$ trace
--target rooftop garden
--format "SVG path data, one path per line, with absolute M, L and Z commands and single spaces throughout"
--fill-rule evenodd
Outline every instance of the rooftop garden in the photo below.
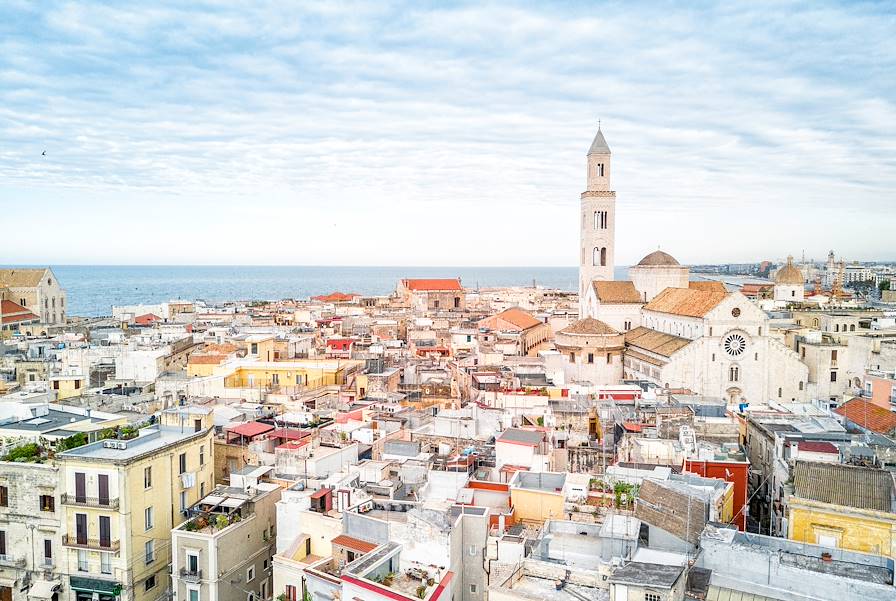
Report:
M 242 517 L 238 511 L 232 514 L 209 514 L 205 513 L 197 516 L 183 524 L 181 529 L 190 532 L 212 533 L 223 530 L 231 525 L 242 521 Z
M 151 420 L 141 424 L 120 426 L 104 429 L 96 433 L 92 441 L 89 434 L 84 432 L 77 432 L 68 437 L 51 441 L 41 437 L 38 442 L 21 442 L 25 439 L 9 440 L 5 441 L 11 444 L 22 443 L 15 446 L 4 455 L 0 456 L 0 461 L 23 463 L 42 463 L 49 459 L 53 459 L 56 454 L 83 446 L 90 442 L 116 438 L 122 440 L 128 440 L 138 437 L 140 428 L 150 425 L 154 422 Z

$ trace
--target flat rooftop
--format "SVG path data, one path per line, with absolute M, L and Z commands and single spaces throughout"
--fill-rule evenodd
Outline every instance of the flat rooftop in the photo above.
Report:
M 58 454 L 59 459 L 76 458 L 115 461 L 127 461 L 180 443 L 196 437 L 204 436 L 207 431 L 195 432 L 191 429 L 182 429 L 176 426 L 159 425 L 140 429 L 138 437 L 128 440 L 119 441 L 109 440 L 98 441 Z M 111 448 L 108 443 L 114 442 L 124 443 L 124 448 Z

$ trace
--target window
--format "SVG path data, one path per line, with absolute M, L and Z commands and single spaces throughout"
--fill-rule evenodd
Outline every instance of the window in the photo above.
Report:
M 835 348 L 834 350 L 831 350 L 831 360 L 832 362 L 836 362 L 838 358 L 838 352 Z
M 249 592 L 248 594 L 247 592 L 247 601 L 255 601 L 256 599 L 255 595 L 253 592 Z
M 200 485 L 200 497 L 205 497 L 205 482 L 201 482 Z
M 154 540 L 150 540 L 145 543 L 145 562 L 147 565 L 152 563 L 155 559 L 154 554 Z
M 454 297 L 454 307 L 455 309 L 460 308 L 460 297 Z
M 53 561 L 52 560 L 53 555 L 52 552 L 52 539 L 44 539 L 43 552 L 43 566 L 52 566 Z
M 731 366 L 729 369 L 729 380 L 732 382 L 739 382 L 739 367 L 735 366 Z
M 46 512 L 55 512 L 55 498 L 51 495 L 40 495 L 40 510 Z
M 804 387 L 804 383 L 801 381 L 800 381 L 798 386 L 800 391 L 803 391 Z
M 60 386 L 60 381 L 58 380 L 54 380 L 53 383 L 53 389 L 55 390 L 59 390 Z
M 569 353 L 569 361 L 572 363 L 574 363 L 576 359 L 575 353 L 574 352 L 570 352 L 572 353 Z
M 181 453 L 179 456 L 179 474 L 184 474 L 187 470 L 187 458 L 186 453 Z
M 297 601 L 297 588 L 293 585 L 286 585 L 285 595 L 286 594 L 287 601 Z
M 258 352 L 258 344 L 256 343 L 252 343 L 250 353 L 253 354 L 257 354 Z
M 631 329 L 631 322 L 629 321 L 625 321 L 624 324 L 624 329 L 627 331 Z
M 155 575 L 151 575 L 151 576 L 147 578 L 144 582 L 144 591 L 148 591 L 152 589 L 156 586 L 156 579 Z
M 781 398 L 782 396 L 782 389 L 780 386 L 778 389 L 778 397 Z
M 645 592 L 644 595 L 644 601 L 662 601 L 662 595 L 657 593 Z
M 145 508 L 144 516 L 145 518 L 145 530 L 149 530 L 153 528 L 153 507 L 149 507 Z
M 82 545 L 87 545 L 87 515 L 78 513 L 75 517 L 76 519 L 76 543 Z
M 712 353 L 711 358 L 712 362 L 714 362 L 716 361 L 716 357 L 715 353 Z
M 100 573 L 108 575 L 112 573 L 112 563 L 111 561 L 112 557 L 112 553 L 100 553 Z
M 101 547 L 109 548 L 112 546 L 111 535 L 111 518 L 108 516 L 99 516 L 99 543 Z
M 606 247 L 602 247 L 600 253 L 600 265 L 602 266 L 606 266 L 607 264 L 607 251 Z
M 830 382 L 836 382 L 837 380 L 837 372 L 835 371 L 831 371 L 830 374 Z
M 263 564 L 263 570 L 266 572 L 269 566 L 269 562 L 268 559 L 264 559 Z
M 8 507 L 9 500 L 8 499 L 8 487 L 4 486 L 0 486 L 0 507 Z
M 89 572 L 88 555 L 87 550 L 79 549 L 77 553 L 77 560 L 78 566 L 77 568 L 79 572 Z
M 434 300 L 433 305 L 434 308 L 437 309 L 439 308 L 439 300 L 435 299 L 437 300 Z
M 192 574 L 198 573 L 198 564 L 199 558 L 198 554 L 194 553 L 188 552 L 186 556 L 187 562 L 187 571 Z
M 472 594 L 476 594 L 477 592 L 477 588 L 476 584 L 471 584 L 470 587 L 470 593 Z
M 607 353 L 606 356 L 606 360 L 607 364 L 611 363 L 612 361 L 612 355 L 611 353 Z
M 200 601 L 200 593 L 198 589 L 188 589 L 188 601 Z
M 255 579 L 255 568 L 254 566 L 250 566 L 247 570 L 246 575 L 246 582 L 248 583 Z
M 204 447 L 204 445 L 201 445 L 199 451 L 199 463 L 200 467 L 204 466 L 205 462 Z
M 180 496 L 180 509 L 183 513 L 187 508 L 187 496 L 186 491 L 181 491 Z
M 593 353 L 588 353 L 587 358 L 587 363 L 592 364 L 594 361 L 594 357 Z
M 152 467 L 150 466 L 144 469 L 144 488 L 147 489 L 152 487 Z
M 7 555 L 6 532 L 0 529 L 0 556 L 5 556 Z

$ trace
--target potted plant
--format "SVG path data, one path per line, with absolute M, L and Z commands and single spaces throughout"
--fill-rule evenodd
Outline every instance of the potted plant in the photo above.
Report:
M 416 587 L 416 596 L 420 599 L 424 599 L 426 594 L 427 587 L 423 585 Z

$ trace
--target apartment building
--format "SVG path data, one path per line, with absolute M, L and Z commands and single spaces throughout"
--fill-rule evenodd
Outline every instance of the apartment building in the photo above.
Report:
M 183 520 L 184 513 L 213 487 L 213 431 L 210 414 L 202 416 L 170 410 L 163 413 L 162 423 L 141 429 L 132 436 L 102 440 L 58 454 L 63 528 L 61 561 L 70 583 L 69 601 L 151 601 L 168 597 L 171 528 Z

